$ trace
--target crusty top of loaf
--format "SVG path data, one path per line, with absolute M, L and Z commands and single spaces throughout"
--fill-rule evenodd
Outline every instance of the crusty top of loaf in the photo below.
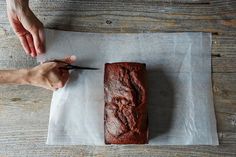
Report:
M 147 112 L 146 99 L 147 95 L 146 90 L 146 65 L 142 63 L 128 62 L 120 62 L 116 63 L 106 63 L 105 66 L 104 84 L 105 98 L 105 134 L 107 134 L 107 143 L 141 143 L 146 143 L 147 139 Z M 139 139 L 140 136 L 144 139 Z

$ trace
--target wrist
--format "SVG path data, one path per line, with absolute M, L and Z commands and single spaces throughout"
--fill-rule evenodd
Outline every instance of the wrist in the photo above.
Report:
M 32 80 L 31 82 L 32 77 L 31 79 L 32 76 L 30 74 L 30 70 L 28 69 L 20 69 L 19 72 L 19 77 L 20 75 L 18 82 L 20 84 L 24 84 L 28 85 L 31 84 Z

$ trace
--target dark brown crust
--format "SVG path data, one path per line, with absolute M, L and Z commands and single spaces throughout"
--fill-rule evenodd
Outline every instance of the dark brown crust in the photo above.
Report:
M 147 106 L 146 73 L 146 65 L 141 63 L 127 62 L 121 62 L 117 63 L 106 63 L 105 66 L 104 82 L 105 102 L 105 111 L 104 119 L 105 143 L 107 144 L 144 144 L 148 143 L 148 135 L 147 112 Z

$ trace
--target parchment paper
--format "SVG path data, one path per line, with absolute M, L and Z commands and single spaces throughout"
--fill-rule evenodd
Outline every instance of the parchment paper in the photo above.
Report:
M 47 59 L 62 58 L 68 55 L 74 54 L 78 57 L 77 65 L 101 68 L 97 71 L 72 71 L 70 80 L 64 88 L 54 92 L 51 104 L 47 143 L 53 145 L 70 144 L 93 145 L 104 145 L 104 121 L 103 117 L 104 111 L 103 73 L 104 63 L 108 62 L 131 61 L 143 62 L 147 64 L 148 74 L 148 88 L 149 100 L 148 105 L 150 137 L 149 144 L 154 145 L 196 145 L 200 144 L 209 145 L 218 145 L 218 140 L 212 94 L 211 73 L 211 33 L 158 33 L 124 34 L 110 34 L 88 33 L 73 32 L 46 30 L 47 48 L 47 54 L 38 57 L 38 61 L 43 61 Z

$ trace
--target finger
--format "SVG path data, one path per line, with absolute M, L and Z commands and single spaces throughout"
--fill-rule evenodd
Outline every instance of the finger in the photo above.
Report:
M 42 87 L 52 91 L 56 91 L 56 88 L 55 88 L 51 86 L 49 87 Z
M 60 67 L 60 63 L 54 62 L 41 62 L 41 64 L 42 64 L 46 67 L 47 67 L 48 70 L 51 70 L 55 68 L 59 68 Z
M 56 87 L 52 87 L 51 90 L 55 92 L 56 91 L 59 89 Z
M 30 54 L 31 52 L 30 48 L 28 44 L 28 42 L 25 35 L 27 34 L 27 31 L 23 26 L 18 20 L 17 17 L 13 16 L 9 11 L 7 12 L 10 23 L 14 31 L 18 37 L 24 50 L 27 53 L 25 54 Z
M 31 53 L 27 40 L 25 36 L 19 36 L 20 41 L 23 48 L 27 55 L 28 54 L 29 55 Z
M 64 61 L 70 64 L 75 62 L 77 57 L 74 55 L 70 56 L 65 57 Z
M 61 80 L 59 81 L 58 81 L 55 83 L 53 85 L 54 88 L 62 88 L 65 84 L 66 83 L 61 81 Z
M 36 51 L 34 46 L 33 39 L 31 35 L 31 34 L 28 33 L 25 35 L 29 46 L 31 52 L 31 56 L 34 57 L 36 56 Z
M 43 62 L 40 63 L 45 64 L 46 64 L 50 65 L 50 69 L 54 68 L 58 66 L 60 63 L 56 62 L 52 60 L 47 60 Z M 52 68 L 51 67 L 52 65 Z
M 39 35 L 39 30 L 42 29 L 43 29 L 43 25 L 34 14 L 29 8 L 28 12 L 24 12 L 24 14 L 20 20 L 24 28 L 29 31 L 33 38 L 33 41 L 36 52 L 36 54 L 39 54 L 41 51 L 41 43 Z
M 48 84 L 46 88 L 53 91 L 56 91 L 56 89 L 51 82 L 48 81 Z
M 53 75 L 49 76 L 50 80 L 48 80 L 48 87 L 49 89 L 54 91 L 58 88 L 58 84 L 60 81 L 57 76 Z
M 62 88 L 64 86 L 64 82 L 60 82 L 62 81 L 58 82 L 55 86 L 57 88 Z
M 49 89 L 53 91 L 55 91 L 59 88 L 57 86 L 53 85 L 49 88 Z
M 36 54 L 40 54 L 41 50 L 40 49 L 41 46 L 39 45 L 41 44 L 40 41 L 39 37 L 38 30 L 34 31 L 33 33 L 31 33 L 33 38 L 33 42 L 36 52 Z

